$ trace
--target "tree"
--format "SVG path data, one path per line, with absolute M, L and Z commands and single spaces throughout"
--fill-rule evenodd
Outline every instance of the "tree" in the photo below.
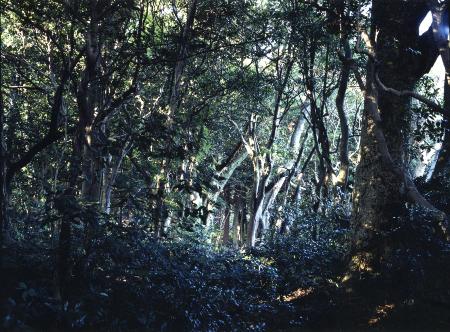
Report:
M 450 60 L 450 49 L 448 43 L 448 16 L 448 2 L 428 1 L 428 5 L 431 11 L 433 19 L 431 28 L 433 32 L 433 38 L 437 49 L 438 49 L 445 68 L 444 87 L 444 100 L 443 109 L 448 113 L 443 117 L 444 129 L 444 135 L 441 149 L 438 154 L 436 166 L 433 171 L 433 180 L 444 179 L 449 176 L 446 172 L 449 170 L 450 154 L 450 118 L 448 114 L 450 105 L 450 88 L 449 84 Z
M 388 229 L 395 219 L 404 216 L 405 200 L 413 197 L 417 192 L 405 169 L 405 141 L 409 132 L 410 102 L 409 96 L 397 96 L 377 87 L 377 80 L 389 84 L 399 90 L 412 90 L 417 82 L 431 67 L 438 55 L 433 43 L 431 30 L 418 37 L 418 27 L 428 10 L 426 1 L 410 2 L 406 8 L 400 2 L 389 3 L 379 0 L 373 2 L 371 30 L 368 40 L 370 53 L 367 67 L 360 161 L 356 171 L 356 185 L 353 195 L 353 207 L 352 226 L 354 234 L 352 248 L 352 269 L 362 273 L 375 271 L 380 262 L 390 249 L 382 238 L 382 229 Z M 380 114 L 377 119 L 378 109 Z

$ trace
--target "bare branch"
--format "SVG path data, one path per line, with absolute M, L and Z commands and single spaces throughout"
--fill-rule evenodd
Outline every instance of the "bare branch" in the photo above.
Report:
M 434 111 L 438 112 L 445 116 L 450 116 L 450 112 L 431 100 L 419 94 L 412 91 L 406 90 L 398 90 L 388 87 L 382 83 L 378 75 L 378 73 L 375 73 L 375 80 L 378 86 L 384 91 L 395 95 L 399 97 L 406 96 L 411 97 L 418 100 L 423 103 L 429 107 Z

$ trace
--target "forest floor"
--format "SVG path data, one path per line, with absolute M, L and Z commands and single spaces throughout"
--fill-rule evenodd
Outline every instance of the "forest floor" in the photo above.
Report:
M 435 289 L 435 294 L 431 293 L 423 297 L 406 297 L 396 291 L 395 286 L 390 285 L 386 288 L 374 282 L 371 286 L 368 282 L 361 291 L 354 293 L 347 290 L 344 285 L 332 285 L 328 288 L 308 289 L 298 289 L 281 299 L 290 303 L 294 309 L 294 313 L 277 313 L 281 319 L 285 315 L 290 316 L 301 317 L 304 322 L 301 326 L 284 327 L 278 329 L 275 325 L 267 330 L 288 331 L 438 331 L 450 331 L 450 294 L 449 289 Z M 3 269 L 1 277 L 1 286 L 7 292 L 2 292 L 1 300 L 20 298 L 25 302 L 29 301 L 22 309 L 24 313 L 14 313 L 23 317 L 32 316 L 31 325 L 26 324 L 15 326 L 8 329 L 3 315 L 4 330 L 19 331 L 36 331 L 97 330 L 96 328 L 82 327 L 68 327 L 69 322 L 56 322 L 53 307 L 62 306 L 64 311 L 64 305 L 55 300 L 42 304 L 35 303 L 38 295 L 34 289 L 41 289 L 38 285 L 51 287 L 47 274 L 43 275 L 32 266 L 16 268 Z
M 317 331 L 364 331 L 368 330 L 379 331 L 450 331 L 450 295 L 443 290 L 441 294 L 420 298 L 408 298 L 395 293 L 395 288 L 384 289 L 378 285 L 371 288 L 368 284 L 366 289 L 357 294 L 349 293 L 341 289 L 328 291 L 324 289 L 320 289 L 296 300 L 297 312 L 303 312 L 308 315 L 308 322 L 305 326 L 306 330 Z M 298 330 L 294 328 L 288 331 Z
M 450 331 L 450 251 L 448 246 L 427 241 L 428 245 L 414 243 L 415 249 L 401 247 L 379 275 L 359 280 L 350 285 L 340 282 L 347 266 L 342 262 L 325 262 L 326 254 L 303 254 L 309 258 L 289 258 L 282 264 L 278 262 L 267 264 L 273 258 L 265 252 L 249 253 L 210 250 L 200 244 L 147 242 L 142 248 L 137 242 L 131 247 L 126 246 L 133 234 L 127 234 L 126 241 L 122 242 L 116 237 L 112 241 L 100 242 L 95 254 L 80 263 L 75 260 L 70 290 L 64 302 L 55 297 L 54 267 L 52 253 L 25 240 L 3 251 L 5 259 L 0 278 L 0 309 L 1 329 L 9 331 L 225 331 Z M 277 250 L 274 257 L 282 257 Z M 318 246 L 319 253 L 324 249 Z

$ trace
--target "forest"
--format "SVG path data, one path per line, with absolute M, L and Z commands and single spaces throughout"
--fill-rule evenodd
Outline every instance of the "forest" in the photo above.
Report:
M 0 32 L 0 331 L 450 331 L 450 50 L 447 0 L 0 0 L 1 17 Z

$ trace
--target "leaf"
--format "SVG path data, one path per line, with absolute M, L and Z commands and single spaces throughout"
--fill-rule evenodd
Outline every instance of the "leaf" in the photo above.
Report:
M 19 289 L 27 289 L 27 285 L 23 282 L 20 282 L 18 288 Z

